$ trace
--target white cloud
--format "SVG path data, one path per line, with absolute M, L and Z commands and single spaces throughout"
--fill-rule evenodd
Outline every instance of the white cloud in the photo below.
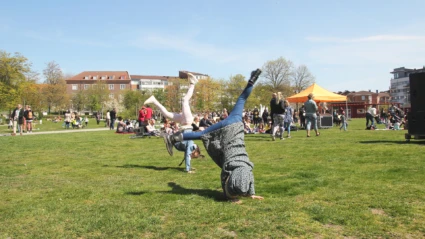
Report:
M 407 41 L 416 41 L 425 40 L 425 36 L 405 35 L 374 35 L 376 36 L 371 36 L 355 38 L 350 38 L 328 37 L 308 37 L 305 39 L 312 42 L 331 43 L 347 43 L 368 42 L 386 42 Z
M 268 52 L 263 49 L 257 51 L 258 47 L 234 47 L 232 48 L 228 46 L 225 47 L 199 41 L 196 40 L 196 36 L 188 34 L 176 35 L 153 33 L 144 33 L 129 42 L 133 46 L 143 49 L 149 50 L 154 49 L 172 50 L 178 52 L 185 53 L 193 57 L 199 58 L 208 61 L 212 61 L 221 64 L 233 63 L 234 64 L 247 64 L 251 65 L 255 63 L 258 65 L 260 59 L 264 59 Z M 264 62 L 260 61 L 262 65 Z

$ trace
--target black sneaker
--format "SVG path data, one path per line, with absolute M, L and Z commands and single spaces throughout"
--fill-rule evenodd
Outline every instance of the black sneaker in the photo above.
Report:
M 248 82 L 253 85 L 258 79 L 258 78 L 260 75 L 262 71 L 260 69 L 256 69 L 256 70 L 251 72 L 251 76 Z
M 171 139 L 171 135 L 169 135 L 166 133 L 165 133 L 161 136 L 163 136 L 164 142 L 166 146 L 167 150 L 171 157 L 172 155 L 173 157 L 173 145 Z

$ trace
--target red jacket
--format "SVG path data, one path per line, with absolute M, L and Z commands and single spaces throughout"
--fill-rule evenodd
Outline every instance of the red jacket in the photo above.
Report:
M 149 120 L 152 118 L 152 114 L 153 112 L 152 108 L 148 107 L 146 109 L 146 113 L 145 117 L 148 121 Z
M 144 122 L 146 118 L 146 109 L 142 108 L 144 109 L 139 110 L 139 114 L 138 119 L 139 121 Z

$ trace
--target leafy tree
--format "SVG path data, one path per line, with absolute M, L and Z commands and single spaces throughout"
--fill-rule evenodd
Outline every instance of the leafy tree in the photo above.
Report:
M 87 95 L 82 89 L 75 94 L 73 95 L 71 99 L 72 101 L 72 108 L 77 110 L 77 112 L 79 112 L 84 109 L 84 107 L 87 102 Z M 49 88 L 49 85 L 48 86 Z
M 23 92 L 20 84 L 27 81 L 26 73 L 27 74 L 31 72 L 31 63 L 23 56 L 19 53 L 16 53 L 12 56 L 11 54 L 4 51 L 0 50 L 0 108 L 7 109 L 11 109 L 16 106 L 16 104 L 21 102 L 21 95 Z
M 63 106 L 67 104 L 66 99 L 62 96 L 66 95 L 66 83 L 61 69 L 59 65 L 53 61 L 53 62 L 48 62 L 46 68 L 42 71 L 45 78 L 45 83 L 48 85 L 44 89 L 44 94 L 46 98 L 46 102 L 48 106 L 48 112 L 50 113 L 52 107 Z
M 93 112 L 101 110 L 104 103 L 109 100 L 109 91 L 105 82 L 101 80 L 97 80 L 95 84 L 92 84 L 90 88 L 84 91 L 86 100 L 86 106 Z
M 133 116 L 138 114 L 138 112 L 140 109 L 144 101 L 143 99 L 143 95 L 141 91 L 135 91 L 127 90 L 123 95 L 123 104 L 126 110 L 128 110 L 131 112 L 133 112 Z
M 225 91 L 225 95 L 227 102 L 227 109 L 229 113 L 233 108 L 238 96 L 239 96 L 242 91 L 246 86 L 247 82 L 244 75 L 238 74 L 234 76 L 231 76 L 224 91 Z
M 4 83 L 4 85 L 9 85 L 16 86 L 20 83 L 26 81 L 26 74 L 31 71 L 31 64 L 28 59 L 23 56 L 19 53 L 15 53 L 14 56 L 4 51 L 0 50 L 0 82 Z

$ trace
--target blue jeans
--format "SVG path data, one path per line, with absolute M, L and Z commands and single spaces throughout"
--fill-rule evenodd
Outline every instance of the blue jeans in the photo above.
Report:
M 315 114 L 306 114 L 306 129 L 309 130 L 312 128 L 315 130 L 318 130 L 317 123 L 317 115 Z
M 247 99 L 252 91 L 254 85 L 248 84 L 237 100 L 237 101 L 233 109 L 230 113 L 228 117 L 222 121 L 218 122 L 219 123 L 214 124 L 203 131 L 193 132 L 187 133 L 183 133 L 183 139 L 188 140 L 200 139 L 202 135 L 219 129 L 234 123 L 241 122 L 242 122 L 242 115 L 245 103 Z
M 111 129 L 113 130 L 114 129 L 115 119 L 111 119 L 110 128 Z
M 340 131 L 343 127 L 344 131 L 348 130 L 347 129 L 347 123 L 346 122 L 342 122 L 340 127 Z
M 366 127 L 370 126 L 369 125 L 369 121 L 371 121 L 371 125 L 375 126 L 374 125 L 374 118 L 370 113 L 366 113 Z
M 286 128 L 288 132 L 288 135 L 290 135 L 291 128 L 290 125 L 291 127 L 291 122 L 284 122 L 284 128 Z M 283 135 L 283 132 L 282 133 Z
M 195 149 L 195 145 L 193 141 L 191 140 L 183 140 L 185 141 L 178 142 L 174 144 L 174 147 L 179 151 L 185 152 L 184 158 L 186 167 L 186 171 L 190 171 L 191 169 L 191 154 Z

